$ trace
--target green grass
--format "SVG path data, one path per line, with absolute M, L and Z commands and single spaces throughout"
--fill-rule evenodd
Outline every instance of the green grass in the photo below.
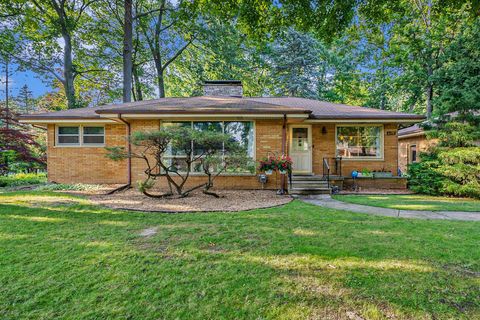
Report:
M 416 194 L 414 195 L 335 195 L 334 198 L 341 201 L 358 204 L 395 209 L 412 210 L 446 211 L 457 211 L 480 212 L 480 200 L 464 198 L 456 198 L 421 195 Z
M 236 213 L 164 214 L 115 211 L 93 206 L 85 199 L 49 192 L 0 193 L 0 314 L 2 319 L 303 319 L 346 319 L 353 314 L 368 319 L 480 319 L 480 222 L 431 221 L 370 216 L 322 208 L 296 201 L 282 207 Z M 158 233 L 150 237 L 140 237 L 141 229 L 158 227 Z
M 15 187 L 29 185 L 33 185 L 46 183 L 47 179 L 46 174 L 42 173 L 37 174 L 35 173 L 19 173 L 15 174 L 6 176 L 0 176 L 0 187 Z

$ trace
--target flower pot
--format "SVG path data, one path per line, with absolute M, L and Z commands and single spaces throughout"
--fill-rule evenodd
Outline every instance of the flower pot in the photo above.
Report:
M 382 178 L 391 177 L 394 175 L 390 172 L 374 172 L 373 175 L 375 178 Z
M 272 175 L 273 171 L 274 170 L 266 170 L 265 173 L 267 175 Z

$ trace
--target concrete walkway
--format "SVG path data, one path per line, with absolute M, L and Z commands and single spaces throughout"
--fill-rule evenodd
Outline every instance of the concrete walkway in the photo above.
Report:
M 451 220 L 480 221 L 480 212 L 447 211 L 430 211 L 408 210 L 401 210 L 377 207 L 355 204 L 339 201 L 334 199 L 329 195 L 317 195 L 315 196 L 308 196 L 300 197 L 299 199 L 305 202 L 328 208 L 336 209 L 360 213 L 364 213 L 374 215 L 395 217 L 408 218 L 428 219 Z

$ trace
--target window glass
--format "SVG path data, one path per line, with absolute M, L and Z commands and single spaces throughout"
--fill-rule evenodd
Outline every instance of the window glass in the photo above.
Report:
M 252 157 L 254 156 L 254 130 L 252 122 L 224 122 L 224 133 L 232 137 L 232 139 L 239 143 L 246 151 L 249 156 Z
M 175 147 L 171 145 L 169 145 L 166 151 L 166 155 L 169 156 L 181 156 L 185 155 L 184 149 L 186 149 L 179 146 Z M 191 126 L 191 122 L 189 121 L 179 121 L 175 122 L 162 122 L 162 127 L 179 127 L 190 128 Z M 185 143 L 191 143 L 190 141 L 186 141 Z
M 64 144 L 75 145 L 80 144 L 79 129 L 79 127 L 72 127 L 64 126 L 62 127 L 58 127 L 58 132 L 57 141 L 59 145 Z
M 104 127 L 83 127 L 83 143 L 86 144 L 104 144 Z
M 229 135 L 242 146 L 244 146 L 249 155 L 252 159 L 252 164 L 247 165 L 245 168 L 241 168 L 234 170 L 229 170 L 230 173 L 244 173 L 246 172 L 255 173 L 254 151 L 255 146 L 254 135 L 254 127 L 253 122 L 233 121 L 226 122 L 220 121 L 205 121 L 185 122 L 162 122 L 162 127 L 175 126 L 181 126 L 190 127 L 197 131 L 206 132 L 216 132 L 225 133 Z M 175 148 L 170 147 L 165 154 L 165 162 L 173 166 L 176 170 L 185 172 L 186 170 L 185 153 L 181 150 L 175 150 Z M 192 163 L 191 172 L 202 173 L 203 171 L 200 159 Z M 200 155 L 203 151 L 202 146 L 194 146 L 194 155 Z M 218 165 L 212 168 L 215 173 L 221 168 Z M 223 148 L 223 146 L 219 146 L 219 148 Z
M 62 134 L 78 135 L 79 133 L 79 127 L 59 127 L 58 129 L 58 133 L 64 135 Z
M 217 132 L 222 133 L 223 131 L 223 123 L 221 122 L 193 122 L 193 129 L 197 131 L 206 132 Z M 201 145 L 194 145 L 194 154 L 197 155 L 201 155 L 204 151 L 204 150 Z M 218 148 L 222 148 L 221 144 L 220 146 L 219 144 Z
M 104 127 L 84 127 L 83 130 L 84 134 L 90 134 L 103 135 L 104 133 Z
M 382 158 L 381 141 L 381 129 L 377 126 L 345 126 L 343 127 L 337 127 L 337 155 L 346 158 Z
M 84 136 L 83 139 L 83 143 L 86 144 L 104 144 L 104 136 Z
M 297 152 L 300 151 L 307 151 L 309 150 L 308 139 L 308 128 L 293 128 L 292 131 L 292 150 Z
M 410 148 L 410 154 L 411 162 L 416 162 L 417 160 L 417 150 L 416 145 L 411 145 Z
M 65 135 L 67 136 L 58 136 L 58 143 L 61 144 L 79 144 L 79 136 L 71 136 Z

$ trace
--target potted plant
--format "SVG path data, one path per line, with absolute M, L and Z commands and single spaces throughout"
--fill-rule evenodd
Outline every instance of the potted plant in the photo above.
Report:
M 260 162 L 259 171 L 262 171 L 266 173 L 264 174 L 270 175 L 272 174 L 275 169 L 276 171 L 277 166 L 276 164 L 276 160 L 274 156 L 269 156 L 265 158 L 263 158 Z
M 365 168 L 363 169 L 362 170 L 362 177 L 373 177 L 373 173 L 369 170 Z
M 392 172 L 385 170 L 385 168 L 380 169 L 382 170 L 374 171 L 373 173 L 373 177 L 376 178 L 386 178 L 391 177 L 393 176 Z
M 278 172 L 279 170 L 280 174 L 286 174 L 289 172 L 291 172 L 292 166 L 292 161 L 290 157 L 285 155 L 283 155 L 276 161 Z

